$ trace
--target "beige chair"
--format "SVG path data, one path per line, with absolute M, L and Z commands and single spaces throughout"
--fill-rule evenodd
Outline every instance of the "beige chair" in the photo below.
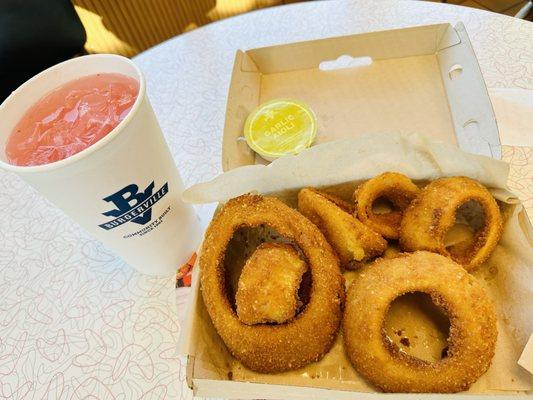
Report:
M 533 9 L 533 1 L 528 1 L 518 12 L 515 16 L 517 18 L 524 19 Z
M 181 33 L 220 19 L 256 9 L 288 3 L 296 0 L 72 0 L 83 24 L 87 33 L 86 50 L 90 53 L 116 53 L 130 57 L 165 40 Z

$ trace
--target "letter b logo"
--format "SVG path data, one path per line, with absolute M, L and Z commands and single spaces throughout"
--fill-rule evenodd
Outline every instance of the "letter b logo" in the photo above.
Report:
M 103 215 L 108 216 L 119 217 L 131 210 L 133 208 L 141 204 L 151 196 L 154 188 L 154 181 L 143 192 L 139 192 L 139 188 L 137 185 L 133 184 L 127 186 L 115 193 L 103 199 L 105 202 L 111 202 L 115 205 L 116 209 L 104 212 Z M 151 207 L 147 207 L 147 210 L 140 215 L 132 219 L 131 222 L 143 225 L 150 221 L 152 213 L 151 211 Z

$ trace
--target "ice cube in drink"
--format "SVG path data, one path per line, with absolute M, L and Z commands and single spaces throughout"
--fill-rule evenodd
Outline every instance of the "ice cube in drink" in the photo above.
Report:
M 20 166 L 30 166 L 47 164 L 67 158 L 87 148 L 109 134 L 126 116 L 131 109 L 139 93 L 139 82 L 135 79 L 119 73 L 100 73 L 73 80 L 55 89 L 41 98 L 27 111 L 16 125 L 7 140 L 5 151 L 9 163 Z

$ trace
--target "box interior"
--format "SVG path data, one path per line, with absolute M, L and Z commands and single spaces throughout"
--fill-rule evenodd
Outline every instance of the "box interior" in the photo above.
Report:
M 244 122 L 254 108 L 267 101 L 279 98 L 292 98 L 306 103 L 315 114 L 317 121 L 317 143 L 369 133 L 394 132 L 418 132 L 439 140 L 475 150 L 479 154 L 494 155 L 499 152 L 497 127 L 481 74 L 466 34 L 448 24 L 434 25 L 340 37 L 257 49 L 237 53 L 228 100 L 223 146 L 223 167 L 225 171 L 243 165 L 267 162 L 248 148 L 242 137 Z

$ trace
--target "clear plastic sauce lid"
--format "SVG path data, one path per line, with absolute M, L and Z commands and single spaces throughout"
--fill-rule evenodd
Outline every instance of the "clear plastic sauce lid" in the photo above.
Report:
M 244 135 L 249 147 L 267 160 L 271 161 L 282 156 L 297 154 L 311 145 L 316 135 L 316 118 L 308 106 L 298 101 L 286 99 L 275 99 L 262 104 L 252 111 L 245 122 Z

